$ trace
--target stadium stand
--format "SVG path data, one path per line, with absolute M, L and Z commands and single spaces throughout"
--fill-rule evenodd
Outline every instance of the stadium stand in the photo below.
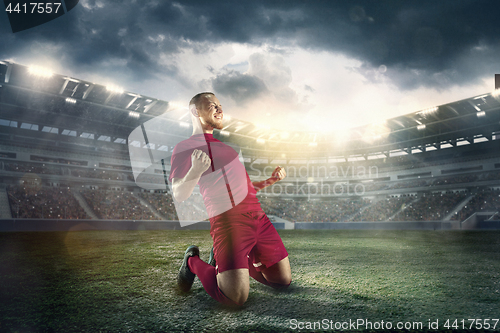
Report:
M 85 219 L 89 218 L 76 200 L 71 194 L 70 189 L 39 186 L 28 183 L 23 185 L 9 185 L 7 189 L 11 209 L 14 218 L 61 219 Z
M 246 168 L 252 180 L 262 180 L 269 176 L 275 165 L 284 165 L 288 174 L 286 179 L 258 193 L 263 209 L 270 215 L 293 222 L 464 221 L 476 212 L 493 211 L 492 218 L 499 215 L 500 201 L 500 101 L 497 93 L 491 93 L 385 120 L 384 132 L 376 138 L 367 137 L 367 126 L 354 128 L 348 140 L 340 141 L 328 134 L 312 133 L 298 133 L 292 137 L 260 128 L 249 122 L 231 118 L 223 130 L 215 133 L 216 138 L 240 147 Z M 108 91 L 105 86 L 61 75 L 44 78 L 33 78 L 24 66 L 0 60 L 0 218 L 5 219 L 62 219 L 176 221 L 178 215 L 163 174 L 168 174 L 170 154 L 175 143 L 191 135 L 190 125 L 179 120 L 187 111 L 172 108 L 168 102 L 134 93 Z M 149 157 L 163 155 L 160 167 L 138 170 L 131 155 L 138 152 Z M 149 139 L 132 137 L 133 132 L 145 133 L 148 122 L 160 118 L 164 121 L 163 137 L 149 131 Z M 204 220 L 202 198 L 194 196 L 193 207 L 188 208 L 193 220 Z

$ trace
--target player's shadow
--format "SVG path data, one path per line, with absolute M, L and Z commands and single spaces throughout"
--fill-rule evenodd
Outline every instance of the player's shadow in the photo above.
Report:
M 316 321 L 324 319 L 345 318 L 381 318 L 388 319 L 409 316 L 416 319 L 422 314 L 412 310 L 408 313 L 408 307 L 400 308 L 397 301 L 390 299 L 377 298 L 338 290 L 331 288 L 319 287 L 311 285 L 291 282 L 293 283 L 286 289 L 272 289 L 267 286 L 258 284 L 252 288 L 245 310 L 259 317 L 271 314 L 280 318 L 284 322 L 288 322 L 293 319 Z
M 379 311 L 386 311 L 392 316 L 405 315 L 392 300 L 385 301 L 353 293 L 348 293 L 333 289 L 327 291 L 320 287 L 292 282 L 288 288 L 277 289 L 258 283 L 252 283 L 247 302 L 241 306 L 231 306 L 222 304 L 214 300 L 206 293 L 201 284 L 196 281 L 193 287 L 189 292 L 185 293 L 176 288 L 175 293 L 182 297 L 186 306 L 197 308 L 200 312 L 209 309 L 215 311 L 225 311 L 233 313 L 243 311 L 250 312 L 259 317 L 272 315 L 287 320 L 299 318 L 314 320 L 325 318 L 344 316 L 348 314 L 354 318 L 362 317 L 379 318 L 385 315 Z M 323 301 L 325 293 L 329 295 L 331 299 Z M 373 302 L 376 302 L 377 306 L 373 307 Z M 414 317 L 419 317 L 416 312 Z

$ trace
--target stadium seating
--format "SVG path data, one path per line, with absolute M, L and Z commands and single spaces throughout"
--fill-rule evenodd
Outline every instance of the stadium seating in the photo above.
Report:
M 440 221 L 471 193 L 464 190 L 432 193 L 428 190 L 441 186 L 456 186 L 461 189 L 463 184 L 500 180 L 500 170 L 488 172 L 423 179 L 394 181 L 383 181 L 368 183 L 364 187 L 364 196 L 347 198 L 316 196 L 298 186 L 291 187 L 287 193 L 282 195 L 269 195 L 265 193 L 258 196 L 263 208 L 269 214 L 294 222 L 343 222 L 366 221 Z M 67 181 L 84 179 L 84 183 L 93 184 L 92 179 L 101 180 L 114 180 L 125 185 L 117 189 L 104 189 L 98 186 L 80 186 L 78 190 L 98 218 L 116 220 L 177 220 L 176 209 L 171 195 L 162 192 L 127 190 L 131 175 L 124 171 L 90 168 L 73 168 L 65 175 L 64 167 L 30 162 L 6 162 L 2 165 L 5 171 L 17 173 L 21 185 L 9 185 L 7 189 L 12 216 L 16 218 L 65 219 L 83 219 L 90 218 L 74 197 L 69 186 L 50 186 L 26 177 L 26 175 L 40 175 L 63 176 Z M 474 194 L 469 203 L 452 216 L 452 220 L 464 220 L 476 211 L 498 211 L 500 207 L 499 191 L 486 187 Z M 403 191 L 398 195 L 387 195 L 370 196 L 371 192 L 398 191 Z M 193 219 L 204 219 L 203 214 L 198 214 L 197 209 L 193 208 Z M 308 196 L 300 198 L 296 196 L 302 191 Z M 200 196 L 197 206 L 204 207 Z M 411 193 L 413 189 L 418 189 L 419 193 L 405 194 Z M 350 188 L 352 192 L 354 184 L 350 184 Z

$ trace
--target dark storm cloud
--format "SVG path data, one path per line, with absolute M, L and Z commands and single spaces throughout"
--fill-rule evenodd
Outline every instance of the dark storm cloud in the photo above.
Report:
M 0 43 L 0 53 L 4 59 L 14 56 L 19 52 L 26 52 L 33 41 L 58 43 L 62 48 L 61 58 L 74 66 L 89 66 L 107 59 L 118 59 L 126 62 L 128 70 L 138 79 L 154 77 L 158 73 L 176 76 L 178 68 L 159 66 L 158 58 L 163 54 L 179 52 L 180 47 L 198 47 L 194 51 L 200 53 L 207 51 L 194 42 L 203 42 L 205 48 L 223 41 L 256 44 L 266 43 L 272 46 L 299 46 L 313 50 L 325 50 L 344 54 L 362 61 L 361 73 L 370 79 L 369 71 L 384 64 L 388 69 L 386 73 L 400 88 L 412 89 L 423 85 L 433 87 L 456 84 L 471 83 L 498 70 L 498 57 L 500 41 L 500 26 L 497 22 L 500 5 L 497 1 L 341 1 L 182 1 L 178 2 L 162 1 L 153 2 L 89 1 L 82 0 L 76 8 L 63 17 L 33 29 L 12 35 L 5 21 L 0 26 L 0 39 L 6 43 Z
M 212 85 L 216 93 L 230 98 L 240 105 L 244 105 L 246 102 L 254 100 L 265 95 L 269 92 L 264 82 L 260 79 L 258 77 L 230 70 L 225 73 L 217 75 L 212 81 Z
M 0 25 L 0 39 L 7 38 L 8 44 L 0 43 L 0 53 L 3 59 L 15 57 L 21 53 L 37 52 L 37 46 L 46 43 L 56 45 L 61 51 L 55 55 L 56 60 L 66 61 L 66 65 L 76 66 L 82 69 L 90 69 L 95 65 L 103 61 L 117 60 L 126 65 L 121 70 L 128 70 L 137 79 L 150 78 L 160 73 L 175 75 L 177 69 L 160 67 L 158 63 L 159 55 L 163 52 L 169 53 L 178 51 L 179 41 L 166 38 L 159 37 L 163 32 L 162 28 L 149 24 L 147 19 L 140 19 L 145 10 L 142 6 L 136 4 L 106 1 L 103 7 L 99 7 L 95 1 L 80 1 L 80 5 L 67 14 L 55 20 L 35 28 L 18 33 L 12 34 L 7 25 Z

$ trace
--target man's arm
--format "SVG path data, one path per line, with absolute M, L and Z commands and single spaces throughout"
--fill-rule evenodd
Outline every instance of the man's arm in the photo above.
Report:
M 182 202 L 189 198 L 202 175 L 211 165 L 211 159 L 202 150 L 194 149 L 191 158 L 191 167 L 183 178 L 172 178 L 172 184 L 173 196 L 176 201 Z
M 275 183 L 285 178 L 286 177 L 286 173 L 285 169 L 279 166 L 273 171 L 273 172 L 270 178 L 264 181 L 252 182 L 253 185 L 256 190 L 257 191 L 261 190 L 264 188 L 274 184 Z

